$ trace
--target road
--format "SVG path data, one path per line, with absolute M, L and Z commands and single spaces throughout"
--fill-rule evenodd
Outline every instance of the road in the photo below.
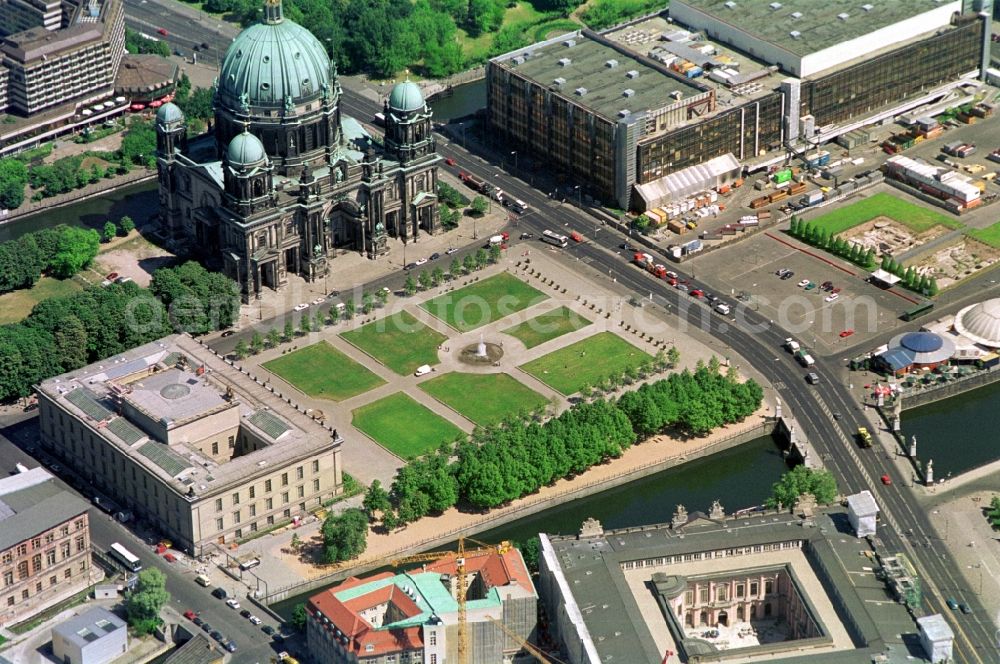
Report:
M 189 609 L 202 612 L 202 618 L 237 644 L 238 649 L 230 661 L 234 664 L 268 664 L 277 651 L 289 649 L 289 645 L 276 646 L 269 637 L 234 610 L 210 595 L 211 587 L 205 589 L 193 582 L 196 572 L 181 563 L 170 563 L 155 553 L 151 542 L 145 542 L 134 533 L 93 506 L 88 512 L 92 545 L 99 551 L 108 552 L 112 543 L 119 542 L 140 558 L 145 568 L 157 568 L 166 575 L 166 588 L 171 596 L 170 606 L 179 615 Z M 5 476 L 15 471 L 15 464 L 20 463 L 30 468 L 39 466 L 37 417 L 18 415 L 0 417 L 0 473 Z M 259 615 L 265 623 L 277 628 L 278 623 L 243 600 L 246 590 L 240 591 L 235 581 L 222 584 L 230 594 L 235 594 L 247 608 Z M 65 489 L 78 495 L 86 502 L 91 498 L 65 482 L 71 478 L 64 467 L 57 482 Z M 25 450 L 33 450 L 31 455 Z
M 220 62 L 230 42 L 238 33 L 238 28 L 227 22 L 215 19 L 189 6 L 178 3 L 157 2 L 157 0 L 125 0 L 125 22 L 127 27 L 168 43 L 172 52 L 179 48 L 186 57 L 190 57 L 195 46 L 199 46 L 199 58 L 210 63 Z M 166 30 L 167 36 L 157 31 L 161 29 Z M 207 44 L 209 48 L 202 48 L 201 44 Z
M 808 439 L 837 479 L 844 494 L 867 488 L 874 494 L 882 510 L 883 524 L 879 535 L 889 551 L 906 551 L 913 559 L 925 585 L 925 609 L 946 616 L 956 635 L 955 652 L 956 660 L 983 664 L 1000 660 L 994 637 L 994 628 L 972 589 L 962 578 L 955 563 L 941 541 L 937 540 L 914 495 L 905 488 L 912 478 L 905 476 L 876 449 L 858 450 L 852 438 L 858 426 L 874 427 L 842 381 L 843 369 L 836 358 L 817 358 L 816 370 L 827 379 L 815 386 L 806 386 L 802 371 L 780 347 L 787 334 L 739 303 L 731 318 L 708 312 L 705 305 L 628 264 L 616 247 L 624 239 L 572 206 L 563 205 L 465 149 L 441 139 L 438 152 L 457 161 L 461 169 L 501 186 L 507 193 L 527 202 L 534 211 L 522 217 L 512 235 L 524 230 L 539 233 L 546 228 L 581 232 L 589 241 L 562 251 L 567 260 L 586 262 L 614 282 L 624 295 L 651 296 L 654 306 L 666 306 L 669 314 L 693 314 L 703 332 L 738 352 L 771 383 L 782 402 L 805 428 Z M 193 44 L 236 33 L 207 22 L 168 16 L 163 7 L 175 7 L 175 3 L 128 0 L 126 10 L 129 21 L 165 28 L 180 43 Z M 345 112 L 365 122 L 381 109 L 376 102 L 345 87 L 341 103 Z M 946 595 L 968 603 L 975 610 L 971 616 L 956 615 L 943 604 Z M 398 291 L 405 277 L 401 273 L 382 278 L 364 287 L 370 291 L 385 286 Z M 211 344 L 219 352 L 227 352 L 248 332 Z M 892 486 L 884 486 L 877 479 L 884 474 L 892 478 Z M 692 287 L 709 288 L 692 279 Z

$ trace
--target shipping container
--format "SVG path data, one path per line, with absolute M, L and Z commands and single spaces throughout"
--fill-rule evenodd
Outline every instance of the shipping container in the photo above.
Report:
M 790 181 L 792 178 L 792 173 L 791 169 L 785 169 L 774 172 L 771 177 L 774 183 L 781 184 Z
M 677 234 L 684 234 L 688 230 L 685 224 L 680 221 L 676 220 L 672 220 L 667 223 L 667 228 L 671 231 Z
M 756 209 L 767 206 L 770 202 L 769 196 L 762 196 L 751 201 L 749 207 L 752 209 Z
M 805 190 L 807 186 L 805 182 L 795 182 L 788 188 L 789 195 L 795 195 L 801 193 Z
M 769 196 L 769 202 L 773 203 L 784 199 L 788 197 L 788 191 L 783 189 L 783 190 L 776 191 Z

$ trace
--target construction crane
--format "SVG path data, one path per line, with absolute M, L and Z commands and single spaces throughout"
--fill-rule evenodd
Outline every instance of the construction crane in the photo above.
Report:
M 565 664 L 563 661 L 556 658 L 543 652 L 524 638 L 506 626 L 502 620 L 491 616 L 489 619 L 517 644 L 543 664 Z
M 397 559 L 391 561 L 391 565 L 395 567 L 417 562 L 436 562 L 441 560 L 454 559 L 456 567 L 456 599 L 458 606 L 458 635 L 457 664 L 468 664 L 468 642 L 466 597 L 468 586 L 465 571 L 465 559 L 467 555 L 475 555 L 494 552 L 502 555 L 512 548 L 511 542 L 504 541 L 497 545 L 490 545 L 471 538 L 459 537 L 457 551 L 442 551 L 416 554 Z M 465 543 L 466 539 L 480 546 L 474 549 L 465 549 Z

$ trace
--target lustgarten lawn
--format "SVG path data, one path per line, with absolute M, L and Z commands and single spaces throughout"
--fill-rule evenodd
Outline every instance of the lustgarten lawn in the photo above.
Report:
M 953 229 L 962 227 L 959 222 L 926 207 L 914 204 L 886 193 L 879 193 L 818 217 L 814 220 L 817 225 L 834 235 L 880 216 L 888 217 L 905 226 L 915 233 L 919 234 L 937 225 L 942 225 Z
M 404 310 L 390 316 L 375 321 L 355 330 L 342 333 L 341 337 L 367 353 L 398 374 L 405 375 L 413 372 L 423 364 L 433 365 L 438 363 L 437 349 L 448 337 L 426 326 Z
M 602 332 L 523 364 L 520 368 L 564 395 L 577 393 L 585 385 L 596 385 L 612 374 L 621 375 L 627 369 L 652 359 L 650 355 L 611 332 Z
M 547 299 L 546 295 L 517 278 L 504 272 L 425 302 L 421 307 L 457 330 L 465 332 L 496 321 Z
M 484 374 L 448 373 L 439 377 L 420 383 L 420 388 L 480 426 L 487 426 L 498 422 L 508 415 L 529 413 L 537 407 L 544 407 L 547 402 L 544 397 L 521 383 L 506 373 Z
M 567 307 L 561 307 L 552 311 L 545 313 L 501 331 L 505 334 L 513 336 L 523 342 L 527 348 L 531 348 L 566 334 L 583 328 L 592 323 Z
M 352 413 L 354 426 L 400 457 L 405 458 L 421 455 L 434 449 L 444 442 L 450 442 L 464 434 L 460 429 L 436 414 L 404 393 L 399 392 L 356 409 Z
M 372 389 L 384 383 L 381 378 L 363 366 L 354 361 L 325 341 L 322 341 L 262 364 L 264 367 L 309 396 L 339 401 L 347 399 Z

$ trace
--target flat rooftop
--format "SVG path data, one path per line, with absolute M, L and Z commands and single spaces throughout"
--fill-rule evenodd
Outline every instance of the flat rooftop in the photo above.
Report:
M 780 47 L 800 56 L 806 56 L 886 27 L 943 6 L 936 0 L 799 0 L 681 0 L 687 5 L 752 36 Z M 796 40 L 789 36 L 794 29 L 802 36 Z
M 244 483 L 256 474 L 262 474 L 339 444 L 330 432 L 187 335 L 175 334 L 66 374 L 49 379 L 36 388 L 84 422 L 87 426 L 181 494 L 197 496 Z M 195 447 L 176 442 L 170 445 L 155 439 L 136 422 L 118 414 L 117 399 L 140 406 L 143 411 L 180 422 L 193 421 L 226 408 L 238 407 L 240 428 L 250 430 L 267 443 L 266 447 L 220 463 L 201 454 Z
M 632 55 L 621 52 L 581 33 L 572 33 L 556 39 L 530 46 L 497 59 L 505 67 L 538 84 L 557 91 L 566 98 L 610 120 L 616 119 L 619 111 L 626 109 L 634 113 L 663 107 L 677 102 L 669 96 L 676 91 L 684 99 L 704 94 L 703 89 L 662 72 Z M 556 79 L 563 79 L 564 83 L 556 84 Z
M 42 468 L 34 468 L 27 472 L 0 479 L 0 551 L 5 550 L 40 533 L 55 527 L 87 511 L 90 505 L 74 494 L 62 488 L 55 482 L 55 478 Z

